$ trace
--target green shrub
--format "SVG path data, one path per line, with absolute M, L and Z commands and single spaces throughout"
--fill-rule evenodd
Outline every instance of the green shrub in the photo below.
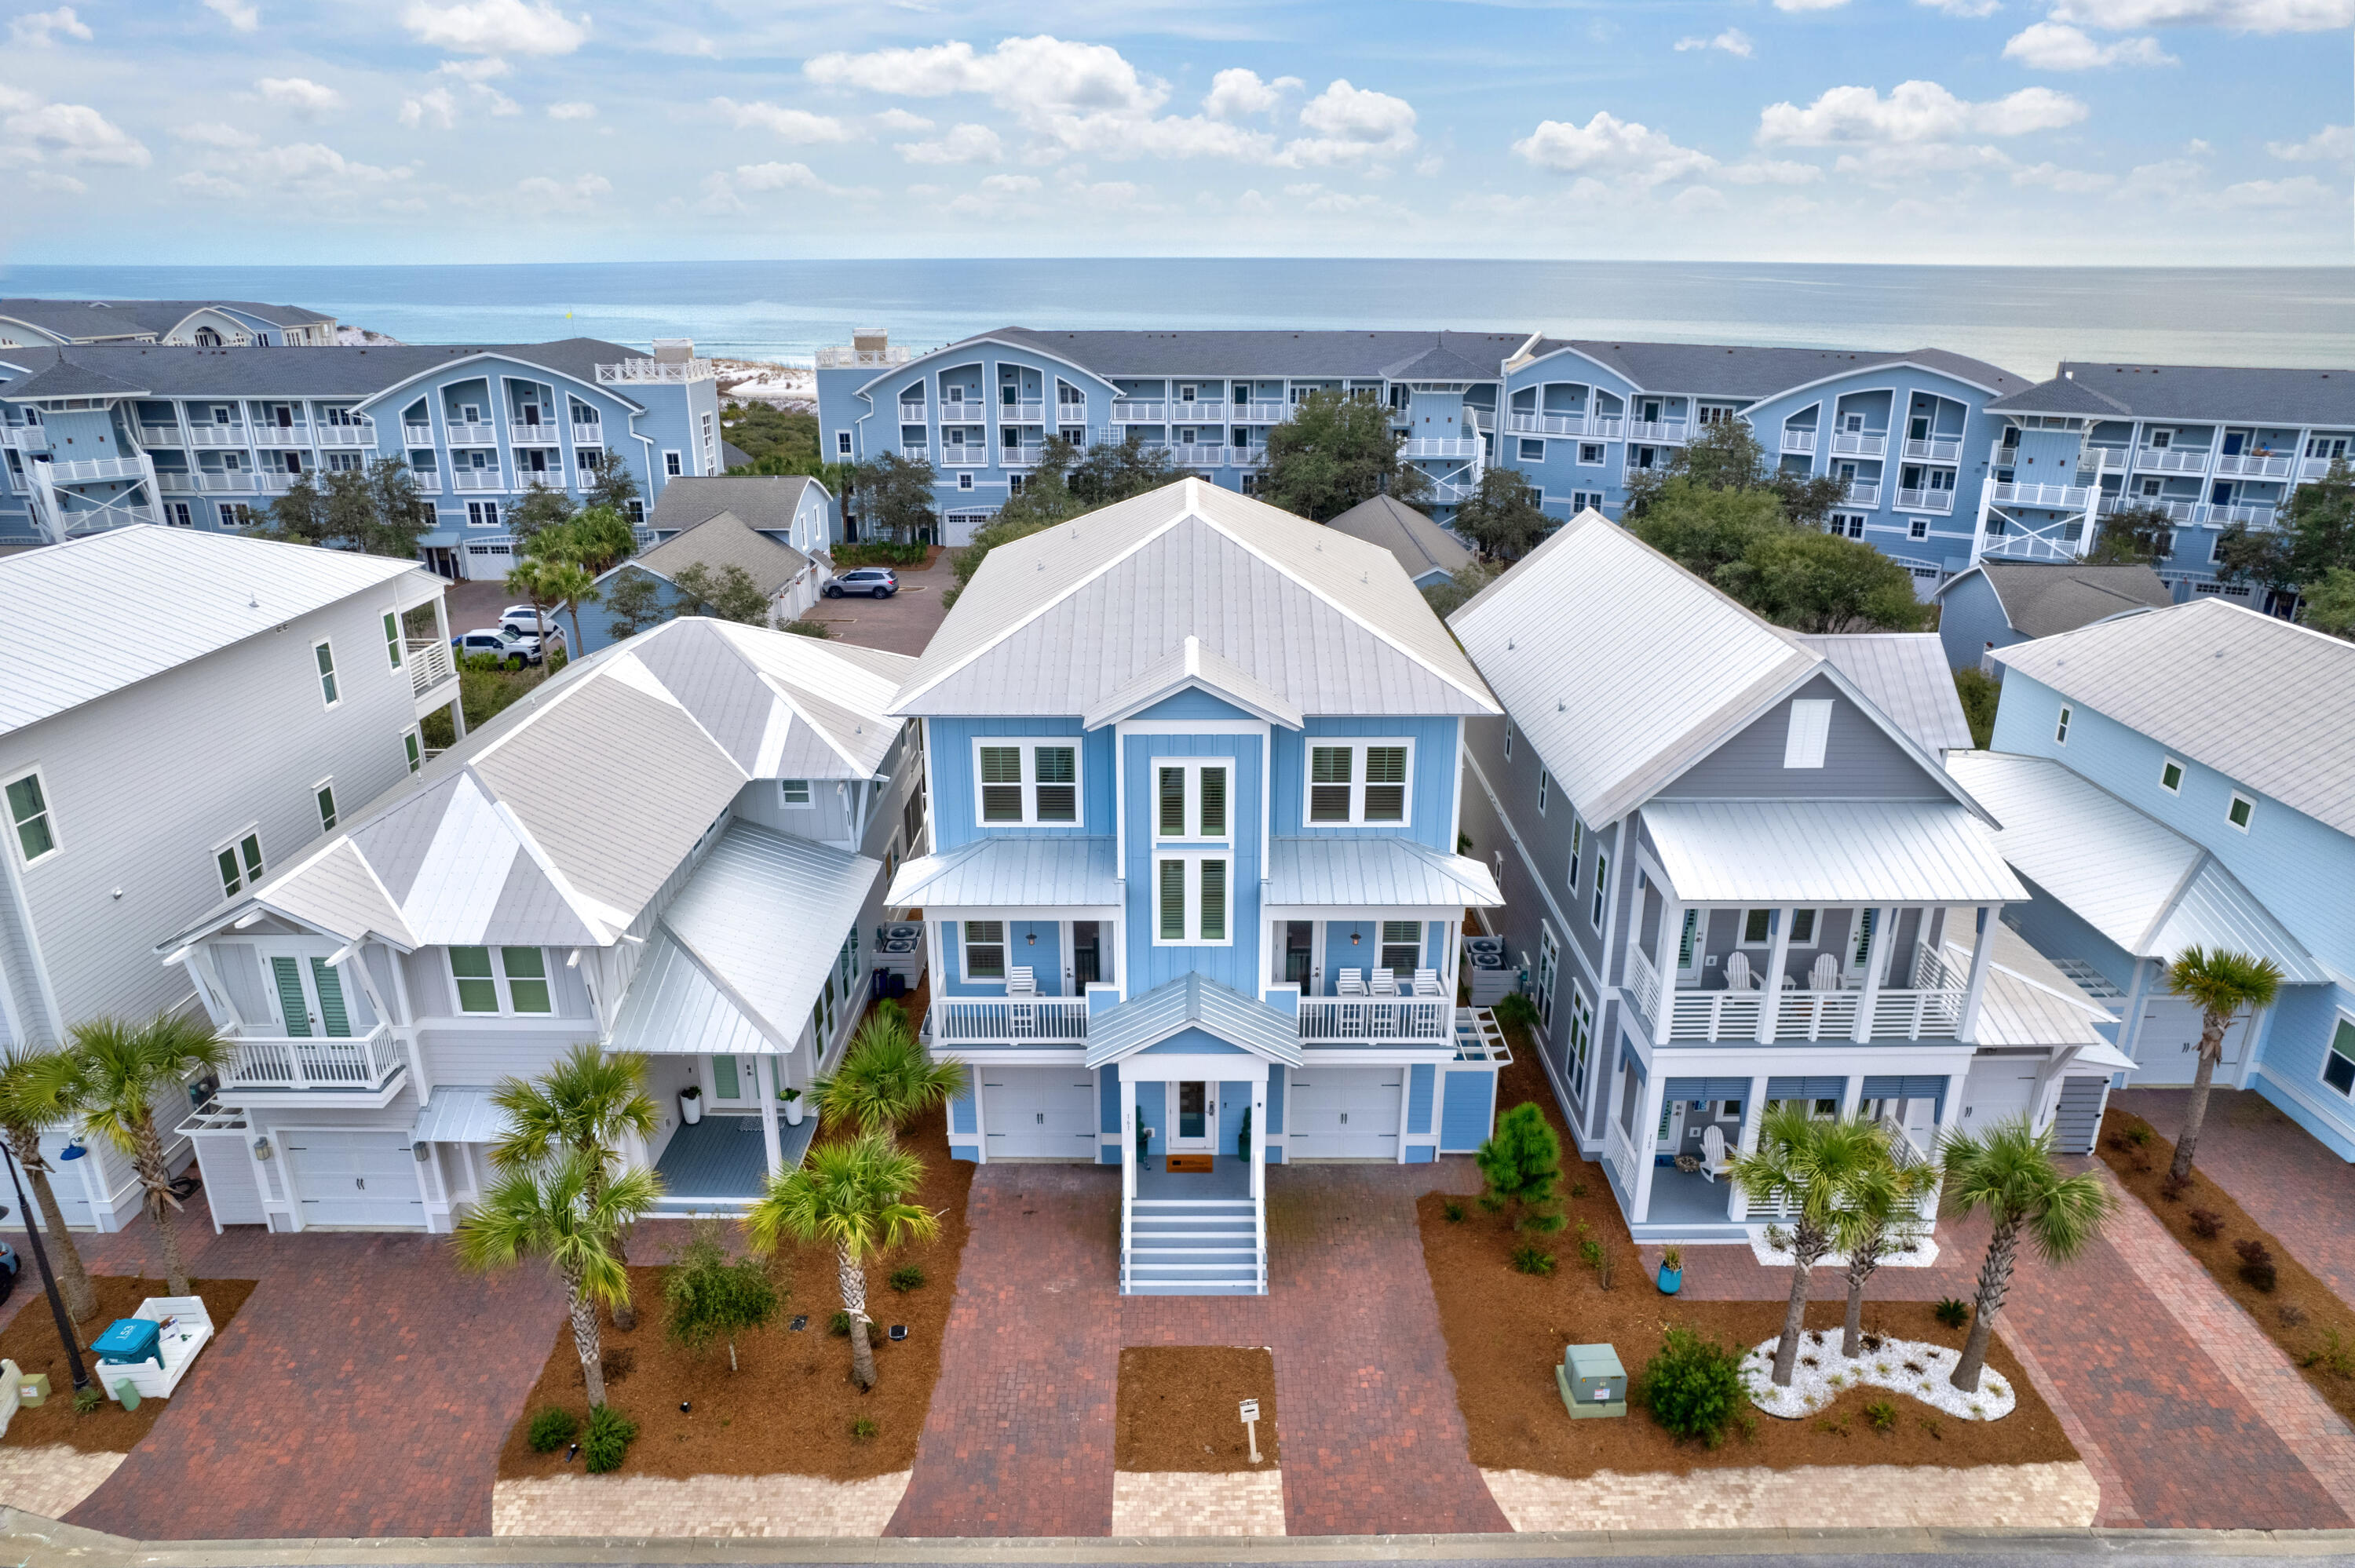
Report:
M 1444 1218 L 1450 1224 L 1459 1224 L 1465 1216 L 1466 1212 L 1462 1202 L 1453 1199 L 1444 1201 L 1442 1210 Z
M 822 640 L 829 639 L 833 635 L 826 624 L 819 620 L 805 618 L 797 618 L 783 623 L 780 630 L 789 633 Z
M 1584 1237 L 1578 1242 L 1577 1247 L 1581 1259 L 1589 1268 L 1599 1269 L 1602 1266 L 1605 1251 L 1600 1242 L 1591 1237 Z
M 560 1449 L 572 1441 L 580 1428 L 580 1420 L 572 1412 L 558 1407 L 547 1407 L 533 1415 L 527 1430 L 527 1441 L 532 1451 L 544 1454 Z
M 837 545 L 830 546 L 829 553 L 838 567 L 922 566 L 929 547 L 920 543 L 899 544 L 887 541 L 869 541 Z
M 1511 1255 L 1511 1265 L 1517 1271 L 1534 1276 L 1547 1276 L 1552 1273 L 1556 1265 L 1555 1255 L 1533 1242 L 1523 1242 L 1515 1247 Z
M 851 1332 L 852 1319 L 847 1310 L 838 1310 L 833 1313 L 829 1320 L 829 1333 L 837 1337 L 848 1338 Z
M 71 1406 L 79 1416 L 94 1413 L 105 1401 L 105 1397 L 94 1382 L 74 1393 Z
M 1646 1366 L 1637 1381 L 1636 1395 L 1660 1425 L 1679 1439 L 1697 1439 L 1711 1448 L 1721 1445 L 1728 1430 L 1738 1425 L 1747 1430 L 1751 1423 L 1749 1393 L 1742 1376 L 1740 1354 L 1689 1327 L 1678 1324 L 1666 1330 L 1661 1349 Z
M 1498 1022 L 1508 1028 L 1516 1028 L 1534 1032 L 1539 1024 L 1538 1011 L 1530 998 L 1521 992 L 1512 992 L 1500 999 L 1492 1011 Z
M 1893 1403 L 1886 1400 L 1879 1400 L 1868 1404 L 1862 1412 L 1875 1431 L 1884 1434 L 1893 1433 L 1898 1422 L 1899 1413 Z
M 863 1417 L 854 1421 L 851 1425 L 851 1435 L 856 1441 L 869 1441 L 879 1433 L 879 1426 L 874 1420 Z
M 586 1429 L 581 1439 L 585 1470 L 592 1474 L 611 1472 L 621 1466 L 626 1448 L 638 1434 L 637 1423 L 606 1404 L 591 1406 Z
M 2128 1127 L 2124 1135 L 2126 1141 L 2136 1149 L 2143 1149 L 2152 1142 L 2155 1135 L 2147 1124 L 2137 1123 Z
M 1934 1308 L 1934 1315 L 1938 1322 L 1950 1329 L 1960 1329 L 1967 1323 L 1971 1309 L 1967 1304 L 1955 1298 L 1947 1298 L 1938 1300 Z
M 926 1283 L 926 1276 L 922 1266 L 912 1264 L 908 1264 L 895 1269 L 889 1277 L 888 1283 L 894 1291 L 904 1293 L 917 1289 Z

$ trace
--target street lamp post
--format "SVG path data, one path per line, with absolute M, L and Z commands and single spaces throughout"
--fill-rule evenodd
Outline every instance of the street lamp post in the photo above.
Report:
M 42 1243 L 32 1209 L 26 1198 L 21 1171 L 14 1159 L 8 1161 L 17 1198 L 18 1212 L 26 1218 L 27 1238 L 40 1274 L 59 1339 L 69 1359 L 73 1386 L 78 1394 L 91 1383 Z M 5 1210 L 0 1208 L 0 1217 L 5 1217 Z

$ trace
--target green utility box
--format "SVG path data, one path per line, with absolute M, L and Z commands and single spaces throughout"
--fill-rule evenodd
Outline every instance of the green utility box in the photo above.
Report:
M 1581 1419 L 1626 1415 L 1627 1377 L 1611 1344 L 1568 1345 L 1562 1362 L 1556 1370 L 1558 1388 L 1571 1418 Z

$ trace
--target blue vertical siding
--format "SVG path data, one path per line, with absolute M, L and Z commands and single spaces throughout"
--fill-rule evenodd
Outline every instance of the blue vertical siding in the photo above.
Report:
M 1449 1070 L 1445 1075 L 1445 1089 L 1440 1140 L 1441 1150 L 1450 1152 L 1474 1152 L 1491 1135 L 1497 1073 L 1485 1070 Z
M 1122 1099 L 1119 1076 L 1116 1069 L 1104 1069 L 1098 1072 L 1100 1107 L 1100 1132 L 1106 1134 L 1115 1134 L 1121 1131 L 1120 1116 Z
M 1405 738 L 1414 741 L 1409 822 L 1403 835 L 1415 842 L 1452 853 L 1455 793 L 1459 782 L 1458 718 L 1401 716 L 1383 717 L 1309 717 L 1302 733 L 1281 729 L 1274 732 L 1271 773 L 1272 832 L 1276 835 L 1398 836 L 1396 826 L 1336 827 L 1306 823 L 1305 747 L 1316 738 Z
M 1428 1063 L 1411 1065 L 1409 1075 L 1406 1131 L 1411 1135 L 1426 1135 L 1431 1132 L 1435 1092 L 1435 1066 Z
M 1169 1131 L 1165 1118 L 1166 1085 L 1159 1079 L 1147 1079 L 1137 1082 L 1135 1089 L 1136 1108 L 1146 1126 L 1152 1128 L 1154 1135 L 1146 1150 L 1146 1158 L 1157 1157 L 1167 1152 L 1167 1142 Z M 1133 1126 L 1125 1135 L 1134 1139 L 1135 1130 Z
M 1198 735 L 1130 735 L 1125 749 L 1127 908 L 1124 927 L 1128 995 L 1136 996 L 1191 971 L 1201 973 L 1248 996 L 1257 994 L 1263 924 L 1260 916 L 1262 788 L 1261 741 L 1257 736 L 1223 734 Z M 1175 758 L 1233 758 L 1231 808 L 1230 945 L 1161 947 L 1153 942 L 1157 927 L 1152 864 L 1154 817 L 1153 768 L 1156 759 Z
M 936 852 L 952 849 L 983 837 L 1040 834 L 1110 834 L 1114 824 L 1114 789 L 1110 729 L 1082 735 L 1078 716 L 1049 717 L 934 717 L 928 721 L 934 798 L 931 804 Z M 972 743 L 977 737 L 1072 737 L 1080 743 L 1081 820 L 1077 824 L 1032 826 L 992 824 L 986 830 L 980 824 Z

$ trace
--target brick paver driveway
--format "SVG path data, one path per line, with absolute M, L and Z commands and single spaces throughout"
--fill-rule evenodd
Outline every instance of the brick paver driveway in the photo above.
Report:
M 542 1364 L 563 1313 L 560 1287 L 535 1265 L 487 1277 L 459 1275 L 444 1238 L 374 1233 L 276 1234 L 240 1225 L 216 1236 L 200 1196 L 180 1221 L 184 1254 L 194 1276 L 259 1280 L 247 1304 L 200 1358 L 146 1438 L 69 1521 L 139 1539 L 488 1535 L 498 1450 Z M 144 1219 L 122 1234 L 81 1237 L 85 1258 L 96 1273 L 160 1275 L 160 1252 Z M 47 1311 L 37 1287 L 25 1280 L 5 1309 Z
M 910 1489 L 890 1528 L 899 1535 L 1091 1535 L 1111 1531 L 1117 1360 L 1124 1345 L 1212 1343 L 1271 1347 L 1276 1367 L 1287 1528 L 1291 1534 L 1502 1531 L 1508 1527 L 1470 1461 L 1421 1250 L 1413 1200 L 1433 1187 L 1476 1191 L 1468 1160 L 1436 1167 L 1307 1166 L 1270 1171 L 1271 1295 L 1259 1298 L 1123 1298 L 1117 1294 L 1118 1176 L 1107 1169 L 1001 1164 L 983 1169 L 972 1188 L 969 1239 L 934 1396 Z

